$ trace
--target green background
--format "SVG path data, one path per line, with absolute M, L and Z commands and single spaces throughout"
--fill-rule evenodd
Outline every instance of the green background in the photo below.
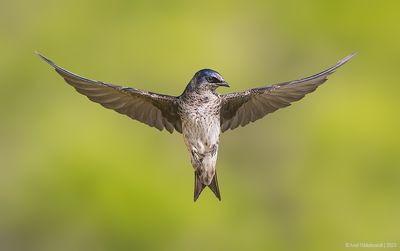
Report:
M 130 1 L 46 1 L 0 1 L 0 250 L 48 251 L 79 250 L 340 250 L 348 243 L 400 242 L 400 118 L 399 114 L 400 6 L 398 1 L 371 1 L 351 0 L 329 1 Z M 73 90 L 46 64 L 34 54 L 35 49 L 70 71 L 93 79 L 178 96 L 194 74 L 200 68 L 211 68 L 220 72 L 232 87 L 220 92 L 237 91 L 307 76 L 323 70 L 355 50 L 359 54 L 330 78 L 327 83 L 304 99 L 257 122 L 222 135 L 218 165 L 222 202 L 217 201 L 210 190 L 205 190 L 197 202 L 193 203 L 193 170 L 181 135 L 158 131 L 93 103 Z

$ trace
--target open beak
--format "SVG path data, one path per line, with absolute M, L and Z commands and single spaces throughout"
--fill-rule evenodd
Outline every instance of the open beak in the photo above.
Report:
M 230 86 L 227 82 L 224 81 L 224 82 L 219 83 L 216 85 L 226 87 L 230 87 Z

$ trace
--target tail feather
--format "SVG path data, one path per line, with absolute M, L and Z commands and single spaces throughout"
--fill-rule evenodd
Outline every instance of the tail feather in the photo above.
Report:
M 208 186 L 213 192 L 218 199 L 219 200 L 221 201 L 221 197 L 218 184 L 217 178 L 217 174 L 215 171 L 215 174 L 209 186 Z
M 196 171 L 195 173 L 195 178 L 194 195 L 194 201 L 196 201 L 205 187 L 206 185 L 203 184 L 200 179 L 198 174 L 197 173 Z
M 194 201 L 196 201 L 206 186 L 201 181 L 197 172 L 195 172 L 195 177 L 194 196 Z M 217 174 L 216 172 L 211 182 L 208 186 L 219 200 L 221 201 L 221 197 L 218 184 L 217 178 Z

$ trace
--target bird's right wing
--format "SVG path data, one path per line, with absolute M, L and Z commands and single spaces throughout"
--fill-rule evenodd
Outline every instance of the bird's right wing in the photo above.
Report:
M 88 97 L 90 100 L 100 104 L 105 107 L 126 115 L 133 119 L 137 120 L 161 131 L 164 128 L 171 133 L 175 130 L 181 133 L 182 129 L 180 117 L 178 113 L 177 97 L 159 94 L 141 90 L 109 84 L 81 77 L 63 69 L 39 53 L 36 53 L 43 59 L 53 67 L 65 80 L 69 84 L 75 88 L 80 93 Z
M 220 117 L 221 131 L 223 132 L 229 129 L 234 129 L 240 126 L 244 126 L 261 118 L 268 114 L 273 112 L 281 108 L 288 106 L 293 102 L 301 99 L 307 94 L 313 92 L 316 88 L 327 80 L 327 76 L 333 73 L 338 68 L 350 60 L 355 54 L 351 54 L 340 61 L 329 69 L 309 77 L 297 80 L 251 89 L 246 91 L 221 95 L 222 101 L 222 106 L 220 112 Z

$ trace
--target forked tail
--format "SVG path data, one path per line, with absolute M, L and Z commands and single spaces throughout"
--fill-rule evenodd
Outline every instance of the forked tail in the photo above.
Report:
M 194 201 L 196 201 L 205 187 L 206 187 L 206 185 L 202 183 L 200 179 L 199 175 L 196 170 L 195 173 L 195 177 L 194 196 Z M 219 200 L 221 200 L 221 197 L 218 184 L 217 178 L 217 174 L 215 171 L 215 174 L 211 182 L 208 186 Z

